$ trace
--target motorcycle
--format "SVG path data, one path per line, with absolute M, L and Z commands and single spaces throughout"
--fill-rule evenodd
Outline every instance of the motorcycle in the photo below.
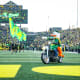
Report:
M 56 57 L 55 54 L 56 53 L 52 50 L 50 50 L 50 46 L 45 46 L 43 53 L 41 55 L 41 59 L 44 64 L 47 64 L 51 62 L 55 62 L 62 63 L 63 58 L 59 56 Z

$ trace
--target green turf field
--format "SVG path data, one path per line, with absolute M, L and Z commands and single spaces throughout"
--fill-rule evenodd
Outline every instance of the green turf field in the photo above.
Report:
M 0 80 L 61 80 L 59 79 L 64 80 L 80 80 L 80 76 L 70 76 L 58 75 L 52 74 L 54 75 L 50 74 L 47 74 L 34 72 L 33 73 L 32 68 L 37 67 L 38 67 L 42 66 L 40 67 L 45 66 L 67 66 L 65 65 L 70 66 L 70 65 L 72 66 L 79 65 L 80 67 L 80 54 L 72 53 L 64 53 L 64 57 L 65 56 L 63 60 L 63 63 L 58 63 L 48 64 L 44 64 L 42 63 L 40 58 L 41 52 L 39 51 L 33 51 L 35 52 L 31 51 L 24 51 L 23 53 L 23 50 L 20 54 L 19 52 L 17 53 L 10 54 L 12 53 L 8 51 L 0 51 L 0 65 L 22 65 L 18 72 L 14 78 L 0 78 Z M 80 69 L 79 70 L 80 72 Z

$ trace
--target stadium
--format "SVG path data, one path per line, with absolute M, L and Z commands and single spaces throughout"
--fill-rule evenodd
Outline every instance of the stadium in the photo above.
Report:
M 54 27 L 49 29 L 49 31 L 37 32 L 31 32 L 24 30 L 26 29 L 21 28 L 21 24 L 28 24 L 28 9 L 23 9 L 23 7 L 22 5 L 18 5 L 12 1 L 10 1 L 3 5 L 0 5 L 0 80 L 60 80 L 58 79 L 67 80 L 80 80 L 80 28 L 71 28 L 64 30 L 63 31 L 61 27 Z M 44 64 L 41 58 L 41 56 L 43 52 L 43 46 L 47 45 L 48 44 L 48 40 L 46 39 L 45 38 L 49 36 L 55 31 L 59 33 L 60 33 L 60 37 L 62 50 L 62 55 L 63 53 L 64 57 L 61 63 L 56 62 L 52 62 L 47 64 Z M 20 24 L 20 26 L 17 26 L 17 24 Z

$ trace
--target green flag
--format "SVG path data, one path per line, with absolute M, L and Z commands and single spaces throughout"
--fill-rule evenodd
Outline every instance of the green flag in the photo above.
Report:
M 15 31 L 16 29 L 12 20 L 12 18 L 9 18 L 9 22 L 10 28 L 10 33 L 13 38 L 16 36 Z
M 24 41 L 22 40 L 26 41 L 26 34 L 20 30 L 20 28 L 16 25 L 14 25 L 14 23 L 11 17 L 14 16 L 18 16 L 18 14 L 12 15 L 14 14 L 9 14 L 9 21 L 10 29 L 10 33 L 13 38 L 15 37 L 20 41 Z

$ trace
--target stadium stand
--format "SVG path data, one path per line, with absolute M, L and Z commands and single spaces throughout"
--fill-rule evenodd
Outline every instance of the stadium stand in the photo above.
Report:
M 80 28 L 76 28 L 78 29 L 72 29 L 64 30 L 60 31 L 60 34 L 62 35 L 60 35 L 62 43 L 63 44 L 65 45 L 65 50 L 68 51 L 78 51 L 80 54 Z M 49 37 L 50 32 L 26 32 L 27 36 L 27 41 L 25 43 L 23 41 L 22 44 L 24 43 L 25 44 L 25 49 L 31 49 L 31 50 L 35 48 L 35 49 L 40 50 L 43 48 L 41 47 L 47 44 L 47 40 L 42 39 L 43 36 L 47 37 L 48 35 Z M 11 42 L 12 43 L 16 41 L 16 43 L 19 43 L 17 39 L 15 37 L 14 39 L 10 36 L 9 27 L 8 28 L 3 26 L 0 26 L 0 44 L 4 43 L 8 43 Z

